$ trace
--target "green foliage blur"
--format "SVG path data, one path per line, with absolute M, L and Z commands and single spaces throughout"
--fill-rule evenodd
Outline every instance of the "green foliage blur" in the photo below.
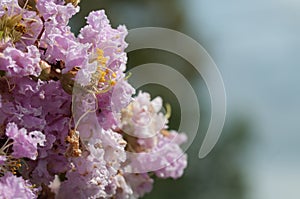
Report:
M 128 69 L 143 64 L 153 62 L 165 64 L 173 67 L 186 77 L 197 92 L 201 109 L 201 114 L 200 129 L 197 136 L 192 145 L 188 150 L 188 166 L 183 177 L 177 180 L 167 179 L 155 179 L 154 190 L 143 198 L 148 199 L 180 198 L 190 199 L 244 199 L 247 186 L 244 175 L 241 160 L 246 153 L 247 143 L 249 139 L 247 122 L 240 117 L 229 124 L 226 123 L 222 136 L 213 151 L 204 159 L 198 159 L 198 152 L 206 131 L 210 117 L 210 107 L 208 93 L 201 78 L 186 61 L 170 53 L 156 50 L 140 50 L 128 54 Z M 119 24 L 125 24 L 128 29 L 140 27 L 161 27 L 168 28 L 192 34 L 193 30 L 184 29 L 185 14 L 181 8 L 180 2 L 175 0 L 83 0 L 80 4 L 81 10 L 71 21 L 71 25 L 74 32 L 78 33 L 80 28 L 86 24 L 84 18 L 91 10 L 105 9 L 113 27 L 115 27 Z M 174 95 L 166 88 L 155 85 L 147 85 L 139 89 L 152 93 L 152 97 L 159 96 L 163 97 L 164 101 L 172 105 L 172 116 L 170 119 L 170 128 L 177 129 L 180 118 L 180 108 Z

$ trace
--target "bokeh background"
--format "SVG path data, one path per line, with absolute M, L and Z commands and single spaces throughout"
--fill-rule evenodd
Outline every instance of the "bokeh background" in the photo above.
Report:
M 221 137 L 216 147 L 205 159 L 198 159 L 198 152 L 207 129 L 210 116 L 210 105 L 208 92 L 204 83 L 188 63 L 175 55 L 163 51 L 151 50 L 142 50 L 129 53 L 128 69 L 138 65 L 153 62 L 162 63 L 173 67 L 186 77 L 190 81 L 197 93 L 201 108 L 201 115 L 200 128 L 197 136 L 192 145 L 187 152 L 189 156 L 189 164 L 183 177 L 179 180 L 156 180 L 153 192 L 145 196 L 146 199 L 182 198 L 189 199 L 279 199 L 283 198 L 296 199 L 300 198 L 300 160 L 299 156 L 300 142 L 300 128 L 299 124 L 300 108 L 299 64 L 300 60 L 300 0 L 247 0 L 243 1 L 233 0 L 222 1 L 216 0 L 81 0 L 81 12 L 70 21 L 75 33 L 85 24 L 84 18 L 91 10 L 104 9 L 115 28 L 120 24 L 125 24 L 128 29 L 151 26 L 169 28 L 183 32 L 196 40 L 207 50 L 218 66 L 224 79 L 228 100 L 228 110 L 226 123 Z M 170 123 L 172 128 L 178 128 L 179 118 L 179 106 L 175 97 L 168 89 L 155 85 L 150 85 L 140 88 L 151 93 L 153 97 L 159 95 L 174 108 Z

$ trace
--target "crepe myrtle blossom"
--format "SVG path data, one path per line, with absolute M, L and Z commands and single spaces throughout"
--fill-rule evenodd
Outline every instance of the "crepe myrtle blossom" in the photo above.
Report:
M 43 146 L 44 146 L 45 139 L 45 135 L 43 134 L 39 131 L 33 131 L 28 133 L 26 129 L 22 128 L 23 129 L 18 129 L 17 125 L 14 123 L 8 123 L 6 130 L 6 135 L 8 138 L 13 140 L 13 148 L 12 146 L 13 151 L 12 155 L 16 158 L 28 158 L 34 160 L 36 159 L 37 155 L 37 149 L 38 145 Z
M 0 6 L 0 198 L 68 198 L 72 197 L 82 199 L 91 198 L 139 198 L 152 191 L 155 176 L 159 178 L 171 178 L 176 179 L 182 176 L 187 163 L 187 157 L 179 146 L 188 139 L 185 134 L 168 129 L 169 111 L 166 115 L 160 112 L 164 104 L 160 97 L 151 100 L 150 94 L 142 92 L 133 97 L 136 91 L 127 81 L 128 77 L 125 73 L 127 60 L 127 56 L 124 50 L 128 44 L 124 41 L 128 31 L 124 25 L 112 28 L 104 10 L 93 11 L 86 17 L 87 25 L 82 28 L 78 36 L 74 35 L 68 25 L 71 17 L 79 11 L 78 0 L 1 0 Z
M 0 178 L 0 194 L 1 198 L 21 198 L 28 199 L 37 198 L 36 194 L 38 190 L 39 189 L 34 188 L 31 183 L 27 180 L 25 180 L 21 177 L 18 177 L 9 172 L 8 171 L 5 175 Z

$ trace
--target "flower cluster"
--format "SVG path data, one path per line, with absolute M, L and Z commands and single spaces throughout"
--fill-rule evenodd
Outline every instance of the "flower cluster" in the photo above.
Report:
M 152 100 L 149 94 L 140 92 L 136 97 L 132 97 L 136 90 L 127 82 L 126 69 L 127 56 L 124 50 L 127 46 L 125 39 L 127 31 L 125 26 L 120 26 L 116 29 L 112 28 L 103 10 L 91 12 L 87 17 L 87 25 L 82 28 L 78 36 L 74 35 L 68 25 L 69 19 L 79 11 L 78 1 L 62 0 L 42 0 L 34 1 L 2 0 L 0 4 L 0 198 L 36 198 L 40 197 L 55 198 L 138 198 L 151 191 L 155 176 L 162 178 L 180 178 L 187 164 L 187 158 L 179 146 L 187 140 L 186 135 L 167 130 L 168 116 L 160 112 L 163 106 L 162 99 L 158 97 Z

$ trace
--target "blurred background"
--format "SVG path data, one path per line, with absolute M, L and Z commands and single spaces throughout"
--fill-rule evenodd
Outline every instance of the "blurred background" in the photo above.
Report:
M 204 159 L 198 159 L 198 151 L 207 129 L 210 116 L 210 105 L 208 92 L 205 84 L 186 61 L 173 54 L 162 51 L 152 50 L 140 50 L 129 53 L 128 69 L 138 65 L 153 62 L 162 63 L 173 67 L 188 79 L 197 93 L 201 108 L 201 115 L 200 128 L 196 138 L 187 152 L 189 157 L 189 163 L 184 175 L 180 180 L 155 180 L 154 190 L 143 198 L 150 199 L 178 198 L 193 199 L 272 199 L 283 198 L 296 199 L 300 198 L 300 160 L 299 156 L 300 142 L 300 128 L 299 124 L 300 108 L 299 64 L 300 60 L 300 0 L 257 0 L 247 1 L 229 0 L 225 1 L 209 0 L 81 0 L 81 12 L 74 17 L 71 22 L 74 32 L 78 32 L 85 23 L 84 17 L 92 10 L 105 9 L 113 27 L 123 24 L 129 29 L 149 26 L 169 28 L 180 31 L 198 41 L 208 52 L 214 60 L 222 74 L 227 92 L 228 104 L 227 120 L 221 137 L 218 143 L 211 153 Z M 172 105 L 171 129 L 178 128 L 180 107 L 174 95 L 166 88 L 155 85 L 147 85 L 140 89 L 150 92 L 153 97 L 160 95 L 164 100 Z

